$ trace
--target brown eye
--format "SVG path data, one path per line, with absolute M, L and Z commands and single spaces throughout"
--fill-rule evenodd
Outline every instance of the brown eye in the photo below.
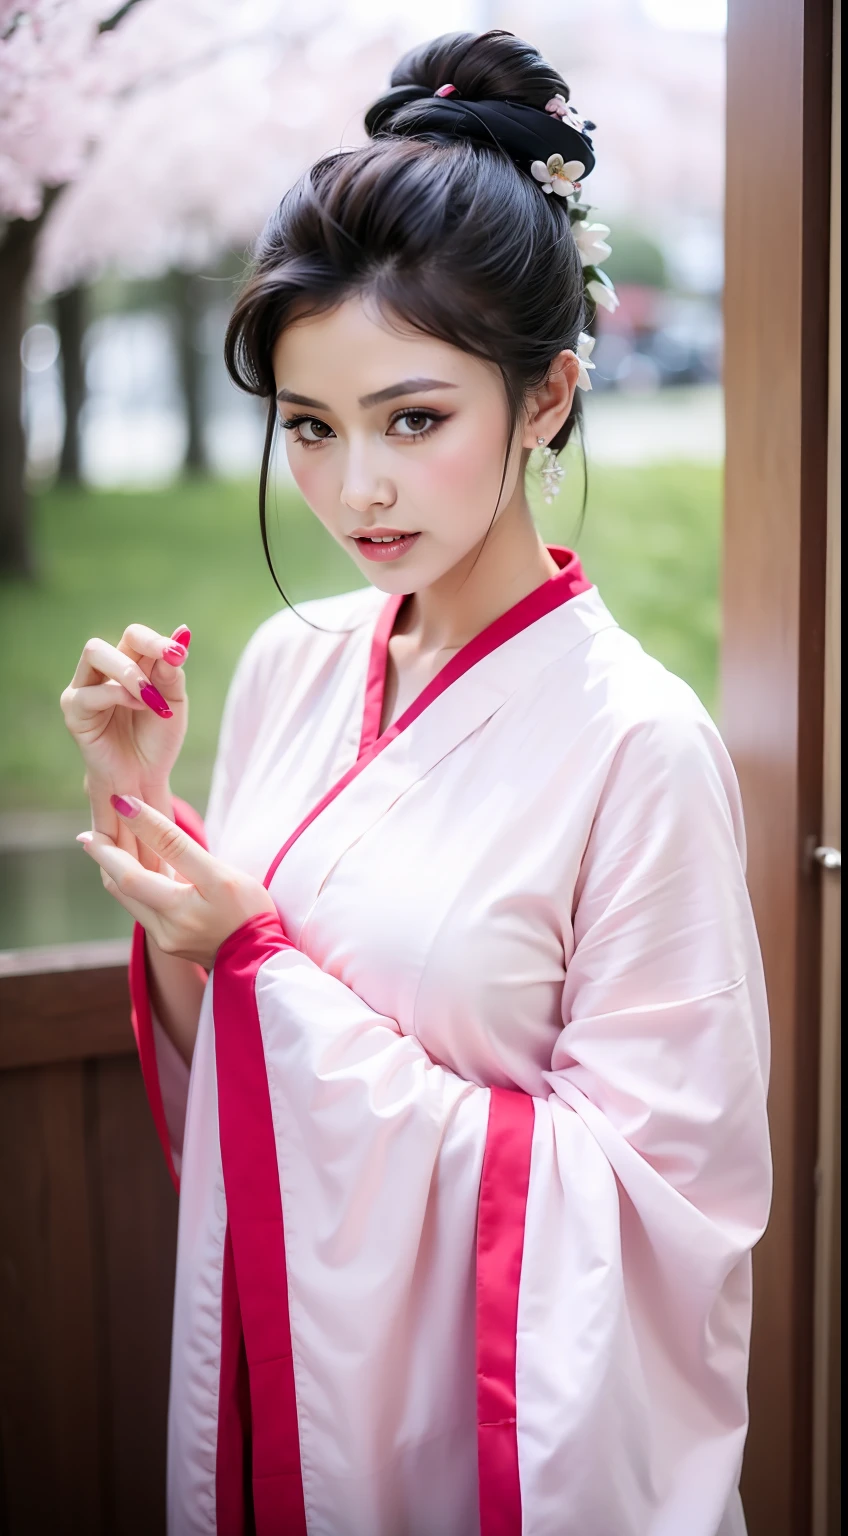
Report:
M 332 431 L 327 424 L 318 419 L 304 418 L 298 424 L 300 435 L 304 441 L 324 441 L 328 437 L 332 435 Z
M 401 428 L 409 428 L 409 430 L 402 430 L 395 432 L 398 436 L 408 438 L 417 438 L 426 436 L 443 419 L 433 412 L 420 409 L 409 409 L 399 414 L 393 421 L 392 425 L 394 429 Z

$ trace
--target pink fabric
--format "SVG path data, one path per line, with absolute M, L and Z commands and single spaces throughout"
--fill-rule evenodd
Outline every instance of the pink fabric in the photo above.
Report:
M 394 620 L 403 598 L 393 595 L 388 599 L 376 629 L 371 654 L 366 692 L 366 714 L 357 761 L 324 795 L 301 822 L 276 855 L 265 877 L 267 889 L 282 860 L 303 832 L 352 780 L 392 741 L 421 715 L 428 706 L 454 682 L 478 662 L 521 631 L 593 584 L 586 577 L 576 553 L 561 546 L 547 546 L 560 568 L 558 573 L 533 591 L 488 626 L 458 651 L 422 691 L 404 713 L 379 737 L 373 736 L 375 719 L 378 730 L 384 691 L 388 645 Z
M 478 1463 L 481 1536 L 521 1536 L 522 1507 L 518 1460 L 516 1367 L 518 1302 L 534 1120 L 533 1099 L 528 1095 L 494 1086 L 491 1091 L 488 1127 L 480 1190 L 477 1239 L 477 1351 Z
M 738 1536 L 736 1484 L 744 1439 L 751 1246 L 763 1228 L 768 1185 L 765 1097 L 768 1024 L 754 929 L 744 887 L 744 840 L 738 789 L 717 732 L 694 696 L 624 633 L 591 587 L 475 664 L 313 820 L 278 868 L 271 889 L 289 945 L 273 949 L 252 982 L 276 1142 L 263 1138 L 260 1160 L 280 1188 L 304 1493 L 309 1532 L 385 1536 L 412 1529 L 464 1536 L 479 1528 L 482 1462 L 484 1519 L 521 1520 L 521 1536 L 644 1535 Z M 372 642 L 372 682 L 389 641 L 375 635 L 385 598 L 369 590 L 307 610 L 315 629 L 282 613 L 259 633 L 230 700 L 209 827 L 216 854 L 259 876 L 358 751 Z M 222 1274 L 226 1226 L 212 976 L 203 1002 L 185 1130 L 169 1458 L 169 1518 L 175 1536 L 215 1536 Z M 524 1221 L 506 1223 L 521 1245 L 517 1321 L 503 1313 L 519 1255 L 490 1224 L 511 1208 L 510 1146 L 490 1101 L 493 1084 L 532 1100 L 532 1158 Z M 498 1399 L 478 1414 L 474 1323 L 479 1302 L 483 1392 Z M 153 1018 L 166 1115 L 179 1164 L 160 1030 Z M 485 1277 L 476 1296 L 478 1215 Z M 515 1415 L 518 1469 L 508 1446 Z M 517 1409 L 510 1407 L 514 1342 Z M 498 1167 L 509 1197 L 498 1203 Z
M 362 729 L 357 759 L 373 746 L 379 736 L 385 690 L 388 645 L 400 607 L 405 599 L 403 594 L 390 596 L 383 606 L 372 641 L 366 685 Z
M 145 929 L 137 922 L 133 931 L 129 969 L 129 983 L 132 1025 L 136 1040 L 142 1073 L 153 1119 L 171 1178 L 178 1192 L 179 1179 L 175 1169 L 164 1107 L 155 1046 L 147 969 Z M 175 822 L 205 848 L 207 844 L 202 819 L 192 806 L 174 796 L 173 806 Z
M 266 1070 L 254 990 L 256 973 L 266 958 L 289 942 L 274 919 L 259 918 L 243 926 L 220 947 L 215 964 L 214 1006 L 222 1159 L 250 1376 L 254 1431 L 254 1490 L 258 1536 L 277 1536 L 279 1504 L 263 1502 L 265 1493 L 279 1485 L 293 1504 L 285 1530 L 295 1532 L 304 1515 L 288 1313 L 282 1212 Z M 498 1097 L 489 1122 L 494 1137 L 484 1170 L 482 1260 L 479 1326 L 481 1497 L 488 1521 L 482 1536 L 511 1536 L 521 1525 L 515 1411 L 516 1319 L 533 1116 L 532 1099 L 496 1090 Z M 561 570 L 463 647 L 393 725 L 380 736 L 389 641 L 403 595 L 388 598 L 375 630 L 367 674 L 363 724 L 357 761 L 307 815 L 277 855 L 265 879 L 266 888 L 284 856 L 308 825 L 385 746 L 405 729 L 456 679 L 505 641 L 591 585 L 573 552 L 555 546 L 551 551 Z
M 306 1530 L 289 1317 L 283 1215 L 265 1060 L 255 994 L 256 974 L 264 962 L 288 943 L 275 914 L 262 914 L 245 923 L 219 947 L 214 971 L 213 996 L 221 1155 L 238 1294 L 250 1381 L 254 1511 L 257 1536 L 305 1536 Z M 232 1353 L 232 1338 L 228 1336 L 227 1353 Z
M 224 1259 L 216 1495 L 218 1536 L 246 1536 L 245 1453 L 252 1454 L 256 1536 L 306 1533 L 306 1526 L 290 1326 L 282 1202 L 266 1064 L 256 998 L 257 974 L 270 958 L 292 945 L 274 914 L 250 920 L 222 945 L 216 961 L 213 1000 L 221 1151 L 229 1222 Z M 535 1111 L 531 1094 L 494 1087 L 491 1095 L 480 1191 L 476 1252 L 478 1463 L 481 1536 L 521 1536 L 523 1521 L 517 1416 L 517 1331 Z M 389 641 L 404 596 L 389 597 L 376 624 L 367 673 L 358 760 L 309 811 L 275 857 L 266 877 L 266 886 L 297 839 L 363 769 L 459 677 L 524 628 L 591 586 L 571 552 L 553 549 L 560 573 L 536 590 L 463 648 L 387 731 L 380 735 Z M 175 1181 L 158 1079 L 146 991 L 143 934 L 136 931 L 133 952 L 136 975 L 134 1024 L 154 1118 Z M 178 823 L 202 841 L 202 824 L 190 808 L 179 805 Z M 249 1373 L 250 1408 L 244 1401 L 245 1367 Z

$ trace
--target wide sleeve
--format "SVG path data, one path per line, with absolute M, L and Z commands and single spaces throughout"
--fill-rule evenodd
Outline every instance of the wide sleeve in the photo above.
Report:
M 154 1124 L 172 1181 L 178 1191 L 179 1186 L 190 1070 L 163 1027 L 152 1004 L 147 957 L 146 934 L 142 925 L 136 921 L 133 928 L 128 974 L 132 1022 L 144 1084 Z M 178 797 L 173 798 L 174 819 L 179 826 L 203 846 L 207 847 L 203 820 L 192 806 Z M 206 973 L 198 965 L 197 970 L 205 977 Z
M 205 818 L 178 796 L 173 799 L 175 823 L 202 845 L 215 851 L 219 831 L 249 757 L 261 719 L 272 649 L 267 643 L 272 626 L 267 622 L 255 632 L 239 659 L 226 695 Z M 190 1070 L 159 1021 L 151 1002 L 145 930 L 136 922 L 132 936 L 129 975 L 131 1015 L 148 1102 L 172 1182 L 179 1188 Z
M 552 1532 L 564 1465 L 577 1451 L 583 1459 L 576 1529 L 629 1533 L 724 1532 L 740 1528 L 728 1517 L 748 1426 L 746 1384 L 751 1310 L 750 1252 L 767 1220 L 772 1183 L 766 1105 L 769 1052 L 767 1003 L 759 946 L 744 876 L 745 848 L 740 796 L 730 758 L 710 721 L 668 718 L 640 725 L 623 739 L 607 776 L 578 881 L 573 921 L 575 945 L 562 994 L 563 1026 L 547 1077 L 552 1093 L 536 1123 L 525 1235 L 523 1308 L 529 1336 L 520 1361 L 526 1443 L 522 1478 Z M 597 1444 L 611 1448 L 612 1479 L 597 1477 Z M 534 1331 L 544 1318 L 545 1345 Z
M 276 1361 L 275 1401 L 294 1400 L 299 1358 L 300 1464 L 318 1464 L 329 1529 L 335 1488 L 351 1532 L 379 1529 L 379 1512 L 367 1503 L 368 1470 L 385 1458 L 385 1402 L 405 1403 L 399 1377 L 442 1385 L 468 1365 L 474 1386 L 481 1536 L 717 1536 L 734 1504 L 747 1421 L 746 1380 L 750 1321 L 750 1252 L 768 1217 L 770 1170 L 766 1120 L 767 1022 L 762 967 L 745 881 L 741 808 L 733 770 L 719 736 L 706 722 L 654 720 L 629 732 L 611 760 L 575 891 L 563 893 L 562 924 L 575 938 L 563 992 L 563 1025 L 541 1095 L 479 1087 L 429 1059 L 421 1045 L 293 947 L 274 916 L 253 919 L 222 945 L 212 974 L 221 1146 L 251 1382 Z M 261 1388 L 253 1412 L 258 1477 L 290 1476 L 292 1459 L 280 1435 L 262 1436 Z M 447 1398 L 428 1405 L 459 1446 L 465 1404 Z M 473 1358 L 457 1301 L 470 1262 L 474 1299 Z M 429 1499 L 452 1485 L 449 1442 L 433 1463 Z

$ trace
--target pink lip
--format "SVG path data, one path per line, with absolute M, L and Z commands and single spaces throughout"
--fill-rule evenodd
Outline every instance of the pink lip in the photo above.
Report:
M 398 559 L 414 546 L 420 534 L 418 533 L 406 534 L 398 533 L 396 538 L 391 542 L 379 543 L 372 543 L 369 536 L 352 535 L 359 551 L 367 559 L 378 562 Z M 369 534 L 374 537 L 385 537 L 394 530 L 372 529 Z

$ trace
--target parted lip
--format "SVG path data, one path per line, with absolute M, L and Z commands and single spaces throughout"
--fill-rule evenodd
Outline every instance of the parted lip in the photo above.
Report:
M 400 538 L 412 536 L 413 531 L 407 531 L 399 530 L 395 528 L 378 526 L 370 528 L 354 530 L 349 536 L 352 538 L 375 538 L 392 536 Z

